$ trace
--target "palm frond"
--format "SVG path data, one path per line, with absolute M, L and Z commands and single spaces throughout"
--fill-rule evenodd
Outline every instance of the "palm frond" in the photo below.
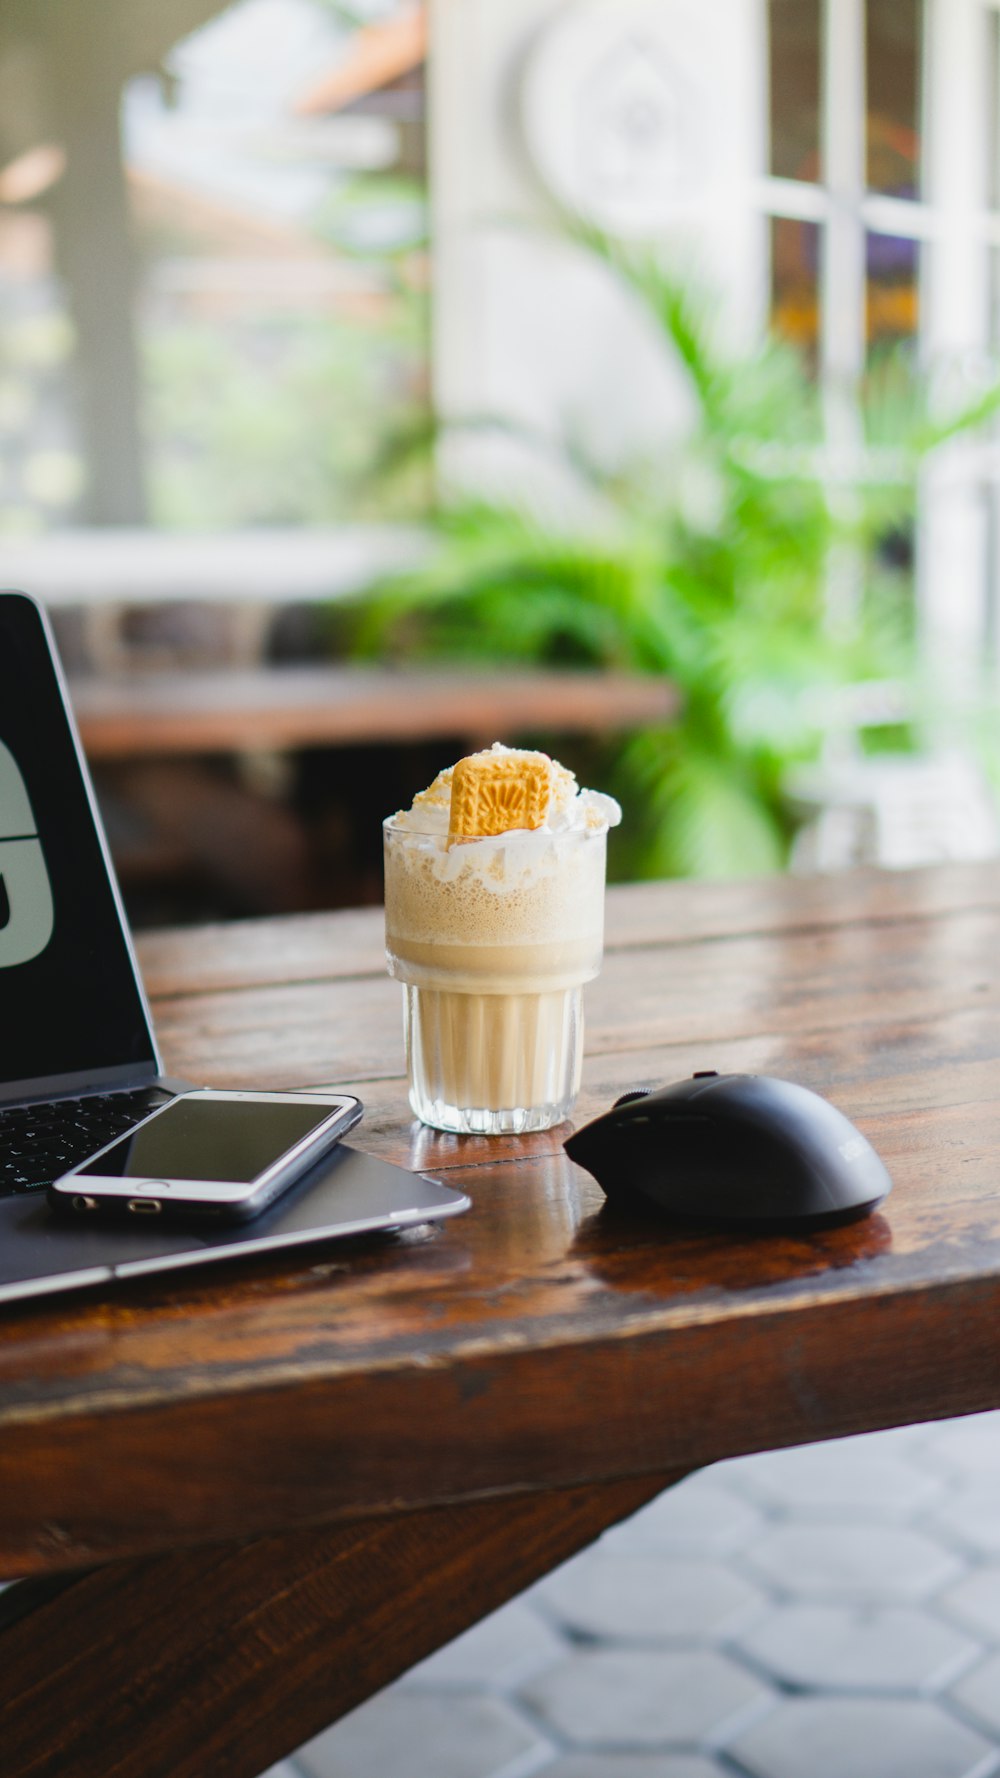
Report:
M 776 341 L 749 355 L 725 348 L 712 295 L 674 273 L 661 256 L 574 221 L 565 226 L 577 248 L 597 259 L 639 305 L 693 394 L 693 423 L 684 443 L 607 467 L 571 431 L 541 433 L 483 416 L 464 425 L 509 437 L 562 472 L 585 499 L 573 519 L 516 501 L 451 489 L 435 517 L 433 547 L 423 564 L 375 589 L 358 614 L 357 649 L 618 667 L 670 677 L 682 696 L 675 726 L 621 739 L 607 753 L 609 780 L 627 810 L 617 852 L 633 874 L 743 874 L 780 868 L 786 855 L 791 822 L 780 791 L 784 766 L 816 750 L 830 691 L 863 676 L 883 678 L 912 671 L 912 604 L 884 546 L 912 520 L 919 464 L 955 435 L 986 427 L 1000 408 L 1000 384 L 980 388 L 945 410 L 936 409 L 910 362 L 897 353 L 874 360 L 865 389 L 865 443 L 856 460 L 836 464 L 826 446 L 819 394 L 795 351 Z M 833 642 L 823 614 L 830 551 L 849 543 L 869 564 L 861 622 L 850 642 Z M 441 428 L 431 428 L 412 447 L 436 449 Z

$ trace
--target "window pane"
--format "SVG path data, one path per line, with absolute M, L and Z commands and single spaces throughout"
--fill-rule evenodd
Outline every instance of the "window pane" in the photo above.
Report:
M 1000 669 L 1000 488 L 995 481 L 984 486 L 982 496 L 986 510 L 987 590 L 984 619 L 985 636 L 984 645 L 986 660 L 995 675 Z
M 820 0 L 770 0 L 770 69 L 771 171 L 774 176 L 814 181 L 819 177 L 820 53 Z
M 908 238 L 869 233 L 866 243 L 867 287 L 867 330 L 869 347 L 876 350 L 905 343 L 915 338 L 918 325 L 919 291 L 919 247 L 917 242 Z
M 818 341 L 819 274 L 822 232 L 819 225 L 775 217 L 771 222 L 771 270 L 772 284 L 771 313 L 772 325 L 778 333 L 805 352 L 811 362 L 815 362 Z
M 989 311 L 988 333 L 986 338 L 990 352 L 1000 352 L 1000 247 L 986 247 L 986 288 Z
M 985 188 L 987 204 L 994 209 L 1000 208 L 1000 13 L 991 9 L 985 19 L 986 45 L 987 160 Z
M 902 197 L 919 197 L 920 125 L 920 67 L 921 0 L 868 0 L 866 39 L 868 139 L 867 144 L 867 183 L 870 190 Z

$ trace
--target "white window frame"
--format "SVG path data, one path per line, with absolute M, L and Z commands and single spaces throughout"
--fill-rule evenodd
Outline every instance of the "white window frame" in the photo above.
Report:
M 920 267 L 919 353 L 928 372 L 942 365 L 969 373 L 969 394 L 991 348 L 990 250 L 1000 248 L 1000 210 L 989 207 L 990 132 L 998 129 L 989 104 L 989 59 L 997 53 L 991 15 L 1000 10 L 1000 0 L 924 0 L 922 22 L 922 197 L 907 200 L 871 192 L 866 185 L 865 0 L 823 0 L 821 52 L 821 183 L 766 176 L 755 183 L 754 200 L 763 216 L 815 223 L 824 229 L 819 315 L 819 362 L 829 446 L 835 451 L 856 449 L 861 439 L 856 393 L 866 359 L 866 237 L 869 231 L 926 244 Z M 917 612 L 923 651 L 961 692 L 981 669 L 985 643 L 1000 631 L 1000 524 L 990 522 L 983 490 L 1000 506 L 1000 451 L 994 444 L 962 440 L 941 451 L 923 474 L 917 532 Z M 847 556 L 832 563 L 829 591 L 833 623 L 849 623 L 861 592 L 860 564 Z M 1000 69 L 994 69 L 994 85 L 1000 91 Z
M 821 176 L 811 182 L 766 174 L 766 0 L 745 0 L 745 21 L 761 51 L 745 56 L 744 75 L 761 128 L 746 150 L 747 175 L 733 201 L 742 221 L 734 300 L 750 335 L 766 324 L 764 293 L 768 223 L 778 218 L 818 225 L 823 236 L 818 354 L 828 443 L 833 460 L 856 462 L 862 440 L 858 392 L 866 361 L 866 240 L 870 232 L 921 244 L 919 350 L 929 372 L 945 366 L 980 376 L 992 345 L 990 257 L 1000 266 L 1000 198 L 991 188 L 990 149 L 997 158 L 997 123 L 991 114 L 989 58 L 997 59 L 999 0 L 922 0 L 921 196 L 909 200 L 866 189 L 865 0 L 821 0 Z M 534 177 L 526 174 L 512 116 L 522 58 L 540 31 L 563 10 L 565 0 L 433 0 L 430 125 L 435 252 L 432 359 L 437 407 L 446 415 L 504 411 L 508 385 L 518 379 L 489 371 L 498 332 L 510 367 L 512 322 L 497 291 L 503 288 L 482 224 L 492 216 L 540 213 Z M 916 542 L 916 602 L 922 647 L 942 684 L 948 671 L 959 688 L 981 669 L 986 642 L 995 649 L 1000 674 L 1000 440 L 958 441 L 937 454 L 922 476 Z M 831 624 L 845 630 L 856 618 L 863 590 L 863 564 L 856 552 L 842 549 L 830 561 L 827 587 Z M 509 253 L 510 230 L 494 252 Z M 706 234 L 719 221 L 706 213 Z M 1000 66 L 991 81 L 1000 93 Z M 831 502 L 846 497 L 831 487 Z

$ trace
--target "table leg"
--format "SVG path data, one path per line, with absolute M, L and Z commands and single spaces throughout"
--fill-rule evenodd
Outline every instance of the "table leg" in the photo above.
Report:
M 258 1774 L 677 1480 L 677 1473 L 536 1494 L 501 1497 L 127 1561 L 56 1580 L 23 1583 L 0 1600 L 0 1743 L 4 1778 L 257 1778 Z

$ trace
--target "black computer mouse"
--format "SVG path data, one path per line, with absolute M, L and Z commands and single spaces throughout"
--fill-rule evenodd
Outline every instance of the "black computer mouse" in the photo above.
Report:
M 593 1174 L 611 1201 L 640 1198 L 668 1217 L 684 1222 L 773 1229 L 847 1220 L 872 1210 L 891 1190 L 890 1174 L 868 1141 L 842 1113 L 817 1094 L 800 1085 L 772 1077 L 705 1072 L 658 1090 L 625 1094 L 612 1109 L 573 1134 L 563 1145 L 571 1158 Z

